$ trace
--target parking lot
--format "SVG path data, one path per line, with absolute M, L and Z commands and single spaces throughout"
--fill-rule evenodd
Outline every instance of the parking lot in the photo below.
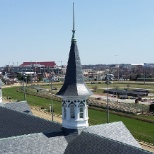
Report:
M 114 102 L 119 102 L 123 103 L 121 102 L 126 103 L 135 103 L 135 99 L 120 99 L 116 97 L 115 96 L 115 95 L 108 94 L 108 97 L 109 101 Z M 154 99 L 152 96 L 150 100 L 150 98 L 145 98 L 141 100 L 143 101 L 139 101 L 139 104 L 150 105 L 153 101 L 154 103 Z M 107 101 L 107 94 L 99 95 L 95 94 L 90 97 L 95 98 L 99 98 L 105 101 L 106 99 Z

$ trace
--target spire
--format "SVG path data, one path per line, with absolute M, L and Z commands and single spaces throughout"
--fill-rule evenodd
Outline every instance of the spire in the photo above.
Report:
M 72 37 L 70 50 L 69 55 L 66 72 L 64 83 L 60 90 L 59 91 L 56 95 L 61 97 L 62 99 L 62 127 L 68 129 L 75 129 L 88 127 L 88 111 L 87 100 L 86 102 L 88 95 L 89 97 L 92 93 L 85 83 L 83 74 L 82 70 L 82 66 L 80 60 L 77 44 L 75 37 L 75 33 L 74 6 L 74 2 L 73 4 L 73 28 L 72 33 L 73 31 Z
M 58 91 L 57 95 L 62 96 L 90 96 L 92 94 L 88 87 L 87 87 L 85 83 L 83 74 L 82 69 L 82 68 L 79 55 L 77 44 L 75 37 L 75 30 L 74 13 L 74 2 L 73 5 L 73 28 L 72 33 L 73 31 L 71 45 L 70 50 L 68 62 L 65 78 L 64 84 L 63 85 L 59 92 Z
M 73 27 L 72 34 L 73 32 L 72 37 L 72 41 L 75 41 L 75 21 L 74 8 L 74 2 L 73 4 Z

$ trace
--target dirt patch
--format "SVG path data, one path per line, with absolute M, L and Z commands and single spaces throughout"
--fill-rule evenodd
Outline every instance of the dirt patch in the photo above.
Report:
M 143 149 L 151 152 L 154 152 L 154 145 L 151 145 L 143 142 L 139 142 L 139 143 Z
M 51 113 L 45 112 L 37 107 L 31 107 L 31 110 L 33 114 L 34 115 L 47 120 L 52 121 L 52 115 L 50 114 Z M 62 123 L 62 119 L 61 116 L 55 115 L 53 117 L 53 121 L 60 123 Z

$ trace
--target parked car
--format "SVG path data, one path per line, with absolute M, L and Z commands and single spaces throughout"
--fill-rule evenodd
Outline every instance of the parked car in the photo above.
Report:
M 119 95 L 119 99 L 128 99 L 128 96 L 126 95 Z
M 55 87 L 53 87 L 52 90 L 57 90 L 57 88 Z
M 134 96 L 130 97 L 130 99 L 136 99 L 136 97 L 132 97 Z

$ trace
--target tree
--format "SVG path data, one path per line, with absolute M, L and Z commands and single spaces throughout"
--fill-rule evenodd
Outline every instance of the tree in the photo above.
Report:
M 96 85 L 91 88 L 95 91 L 93 92 L 96 92 L 98 87 Z
M 128 84 L 126 86 L 128 91 L 129 87 L 130 89 L 130 84 Z
M 17 78 L 18 80 L 22 80 L 22 75 L 19 73 L 17 73 Z
M 142 77 L 141 74 L 137 74 L 136 77 L 136 81 L 137 79 Z

